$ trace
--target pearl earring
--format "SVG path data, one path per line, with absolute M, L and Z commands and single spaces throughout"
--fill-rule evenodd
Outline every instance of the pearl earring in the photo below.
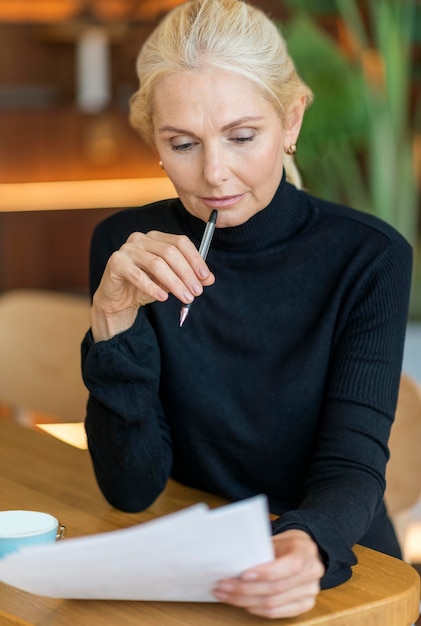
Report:
M 159 166 L 163 169 L 165 169 L 164 165 L 162 160 L 159 161 Z

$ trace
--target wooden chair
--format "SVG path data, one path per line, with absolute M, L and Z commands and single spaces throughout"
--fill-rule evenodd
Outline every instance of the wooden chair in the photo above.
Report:
M 387 506 L 399 536 L 401 543 L 404 549 L 405 536 L 409 521 L 408 512 L 421 498 L 421 387 L 416 381 L 406 374 L 402 374 L 395 419 L 392 429 L 389 445 L 390 449 L 390 459 L 387 466 L 386 477 L 387 485 L 385 494 Z
M 48 291 L 23 289 L 4 292 L 0 297 L 0 404 L 10 407 L 18 420 L 25 421 L 25 415 L 41 413 L 42 417 L 38 421 L 76 422 L 84 420 L 87 397 L 87 391 L 82 382 L 80 370 L 80 343 L 89 325 L 89 301 L 87 297 Z

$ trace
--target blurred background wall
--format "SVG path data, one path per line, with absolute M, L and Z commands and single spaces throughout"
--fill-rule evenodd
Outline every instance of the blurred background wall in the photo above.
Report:
M 152 151 L 142 143 L 127 122 L 128 98 L 136 90 L 135 59 L 142 43 L 162 16 L 180 0 L 0 0 L 0 290 L 32 287 L 87 294 L 88 244 L 95 224 L 113 211 L 168 195 L 172 191 Z M 298 69 L 315 92 L 315 101 L 306 116 L 296 156 L 306 186 L 312 193 L 376 213 L 397 227 L 414 245 L 416 256 L 410 319 L 421 321 L 420 183 L 421 174 L 421 3 L 417 0 L 253 0 L 276 21 L 287 39 Z

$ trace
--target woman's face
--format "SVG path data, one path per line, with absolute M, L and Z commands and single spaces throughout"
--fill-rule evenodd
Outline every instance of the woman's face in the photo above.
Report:
M 164 167 L 186 209 L 201 220 L 207 221 L 212 209 L 218 209 L 217 227 L 230 227 L 240 225 L 269 204 L 279 184 L 282 174 L 284 148 L 296 142 L 304 109 L 304 103 L 298 103 L 290 126 L 285 129 L 273 105 L 263 97 L 258 87 L 250 80 L 234 72 L 210 68 L 195 72 L 180 72 L 161 81 L 156 88 L 153 119 L 155 142 Z

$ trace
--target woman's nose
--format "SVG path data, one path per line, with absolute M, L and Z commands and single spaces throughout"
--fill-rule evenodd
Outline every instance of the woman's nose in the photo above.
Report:
M 203 171 L 204 177 L 207 183 L 213 186 L 217 186 L 226 181 L 229 177 L 229 164 L 226 155 L 223 154 L 223 149 L 214 148 L 211 150 L 204 151 L 204 158 Z

